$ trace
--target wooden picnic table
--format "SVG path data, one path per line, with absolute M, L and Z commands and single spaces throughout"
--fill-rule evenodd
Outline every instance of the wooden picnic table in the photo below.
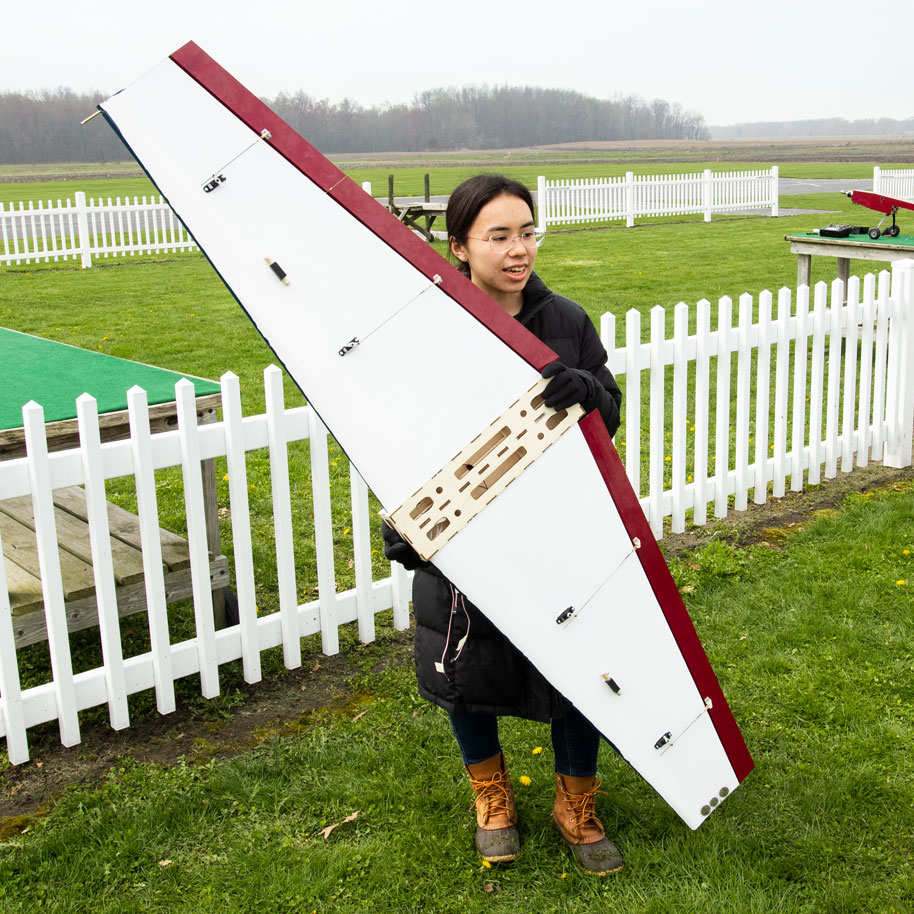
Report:
M 431 202 L 423 201 L 399 203 L 391 199 L 388 208 L 400 221 L 417 231 L 429 242 L 434 240 L 432 226 L 438 216 L 443 216 L 447 208 L 447 202 Z
M 20 407 L 31 399 L 41 404 L 45 410 L 48 450 L 54 452 L 79 446 L 75 399 L 86 391 L 98 400 L 100 433 L 103 442 L 129 438 L 129 418 L 126 407 L 126 391 L 136 383 L 148 392 L 151 434 L 174 429 L 178 421 L 173 385 L 185 375 L 0 328 L 0 461 L 16 459 L 27 454 Z M 17 647 L 47 638 L 31 496 L 0 500 L 0 534 Z M 75 486 L 53 491 L 68 628 L 71 632 L 97 624 L 97 610 L 84 489 Z M 138 517 L 109 502 L 108 511 L 119 615 L 123 616 L 146 610 Z M 201 464 L 216 626 L 225 625 L 225 589 L 229 584 L 228 561 L 221 551 L 214 460 Z M 169 603 L 192 595 L 188 542 L 170 531 L 160 529 L 166 597 Z M 198 424 L 216 422 L 221 401 L 218 383 L 189 376 L 195 387 Z

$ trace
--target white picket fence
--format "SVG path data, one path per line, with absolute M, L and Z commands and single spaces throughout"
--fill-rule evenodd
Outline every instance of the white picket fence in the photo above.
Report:
M 300 638 L 320 632 L 323 652 L 331 655 L 339 650 L 338 626 L 356 621 L 361 641 L 373 641 L 375 614 L 392 609 L 394 627 L 402 629 L 409 625 L 409 577 L 398 564 L 384 580 L 372 581 L 367 487 L 355 471 L 351 471 L 352 542 L 355 588 L 338 594 L 335 581 L 327 432 L 310 407 L 284 409 L 281 370 L 272 366 L 265 371 L 266 413 L 242 419 L 239 379 L 230 372 L 222 378 L 223 418 L 221 423 L 197 426 L 193 385 L 184 379 L 176 385 L 179 429 L 151 436 L 145 392 L 136 387 L 129 392 L 131 439 L 100 445 L 96 401 L 86 394 L 77 401 L 81 448 L 47 454 L 42 407 L 32 403 L 23 409 L 28 456 L 0 463 L 0 499 L 32 494 L 51 663 L 50 682 L 21 689 L 4 565 L 0 561 L 0 736 L 5 736 L 11 763 L 28 760 L 27 728 L 57 719 L 64 746 L 80 742 L 78 711 L 107 703 L 113 728 L 129 726 L 127 696 L 153 687 L 161 714 L 175 709 L 174 680 L 199 674 L 202 694 L 209 699 L 219 694 L 219 666 L 241 657 L 246 682 L 261 679 L 261 652 L 281 644 L 286 667 L 301 666 Z M 75 484 L 85 485 L 104 666 L 73 674 L 66 623 L 51 490 Z M 122 653 L 110 547 L 104 480 L 131 475 L 135 478 L 142 540 L 151 650 L 126 659 Z M 182 467 L 194 601 L 195 637 L 171 646 L 159 538 L 155 469 Z M 234 552 L 234 586 L 239 606 L 239 624 L 215 632 L 200 467 L 201 460 L 225 456 L 227 463 Z M 245 453 L 269 447 L 279 611 L 257 616 Z M 319 598 L 300 605 L 296 580 L 287 444 L 309 439 Z
M 261 679 L 260 652 L 282 644 L 286 667 L 301 665 L 301 637 L 319 632 L 324 653 L 339 651 L 338 626 L 357 621 L 360 640 L 373 640 L 375 614 L 391 610 L 395 628 L 408 626 L 409 576 L 396 564 L 386 579 L 372 581 L 367 489 L 353 469 L 350 486 L 355 588 L 336 593 L 327 433 L 309 407 L 284 409 L 281 371 L 273 366 L 265 371 L 265 414 L 242 418 L 239 381 L 230 372 L 222 378 L 223 420 L 197 427 L 193 385 L 183 380 L 176 387 L 179 429 L 150 437 L 145 392 L 135 387 L 130 393 L 131 439 L 100 445 L 95 400 L 85 395 L 78 402 L 81 448 L 47 454 L 42 408 L 31 403 L 24 411 L 28 456 L 0 464 L 0 499 L 31 494 L 34 507 L 51 664 L 49 682 L 21 688 L 5 572 L 0 562 L 0 736 L 5 736 L 11 763 L 28 759 L 28 728 L 57 719 L 64 746 L 80 742 L 78 711 L 107 703 L 112 727 L 128 727 L 127 695 L 153 688 L 162 714 L 175 708 L 174 680 L 198 674 L 205 698 L 219 694 L 219 665 L 241 658 L 247 682 Z M 688 510 L 695 524 L 706 524 L 710 503 L 716 516 L 747 508 L 749 489 L 758 503 L 785 493 L 822 480 L 879 458 L 891 466 L 911 465 L 914 421 L 914 261 L 908 259 L 877 277 L 851 278 L 846 293 L 840 281 L 816 286 L 811 306 L 809 289 L 780 290 L 774 315 L 772 294 L 741 295 L 735 327 L 730 298 L 720 299 L 716 329 L 712 330 L 710 303 L 698 302 L 693 333 L 686 304 L 675 307 L 672 337 L 667 338 L 665 309 L 651 311 L 649 341 L 642 342 L 640 313 L 628 312 L 624 344 L 617 345 L 614 317 L 605 314 L 600 326 L 612 369 L 625 386 L 625 428 L 616 438 L 629 477 L 658 538 L 668 516 L 674 531 L 683 530 Z M 51 490 L 76 484 L 86 489 L 104 665 L 74 675 L 69 651 Z M 108 539 L 105 480 L 125 476 L 135 477 L 143 550 L 151 650 L 138 656 L 123 657 Z M 154 472 L 162 467 L 181 467 L 194 589 L 195 637 L 171 646 L 163 583 Z M 200 462 L 218 456 L 227 460 L 239 624 L 214 631 Z M 269 447 L 279 611 L 257 615 L 245 453 Z M 287 444 L 309 439 L 319 599 L 298 603 Z M 648 492 L 641 497 L 642 439 L 648 468 Z M 640 409 L 647 395 L 650 418 L 644 435 Z M 668 409 L 667 385 L 672 382 L 672 412 Z
M 873 185 L 874 192 L 909 201 L 914 201 L 914 169 L 882 169 L 878 166 L 874 166 Z
M 560 225 L 609 222 L 623 219 L 630 228 L 637 217 L 703 214 L 706 222 L 711 220 L 712 214 L 758 209 L 769 210 L 772 216 L 778 216 L 778 166 L 767 171 L 715 172 L 707 169 L 702 173 L 671 175 L 635 175 L 628 171 L 624 177 L 549 180 L 542 176 L 538 176 L 537 197 L 540 230 L 544 231 L 551 225 Z
M 711 502 L 715 517 L 726 516 L 731 496 L 735 510 L 745 510 L 751 488 L 756 504 L 785 494 L 788 477 L 793 491 L 812 485 L 843 472 L 879 459 L 889 466 L 911 466 L 914 413 L 914 259 L 894 262 L 892 273 L 867 274 L 862 288 L 858 277 L 832 283 L 830 304 L 827 284 L 817 283 L 811 305 L 809 288 L 801 285 L 792 304 L 790 289 L 780 289 L 775 314 L 771 292 L 760 294 L 757 310 L 752 295 L 740 296 L 735 327 L 732 300 L 725 296 L 718 304 L 716 330 L 711 330 L 711 305 L 706 299 L 697 304 L 693 334 L 689 332 L 691 312 L 683 302 L 674 308 L 673 337 L 666 338 L 666 313 L 660 306 L 651 310 L 649 340 L 642 343 L 641 314 L 633 310 L 627 314 L 624 342 L 617 347 L 614 315 L 603 315 L 601 333 L 613 374 L 625 380 L 625 440 L 619 443 L 631 485 L 640 494 L 642 449 L 648 464 L 648 493 L 640 499 L 655 535 L 661 537 L 664 517 L 671 517 L 672 532 L 683 532 L 688 509 L 695 525 L 706 523 Z M 650 406 L 646 448 L 642 444 L 641 405 L 645 392 Z M 672 380 L 672 413 L 666 405 L 667 381 Z
M 77 191 L 73 200 L 41 203 L 0 204 L 0 265 L 79 259 L 82 267 L 91 267 L 93 258 L 192 250 L 197 248 L 193 240 L 168 204 L 161 198 L 122 199 L 86 200 L 85 192 Z

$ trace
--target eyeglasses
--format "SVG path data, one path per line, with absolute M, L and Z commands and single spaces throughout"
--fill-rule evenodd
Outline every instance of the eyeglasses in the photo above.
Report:
M 518 235 L 510 236 L 503 234 L 494 234 L 484 238 L 470 236 L 466 237 L 488 242 L 493 253 L 505 253 L 513 247 L 517 239 L 527 248 L 538 248 L 542 243 L 545 237 L 545 232 L 529 230 Z

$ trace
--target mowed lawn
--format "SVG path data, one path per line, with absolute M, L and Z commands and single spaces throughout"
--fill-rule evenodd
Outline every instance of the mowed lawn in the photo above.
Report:
M 418 698 L 408 664 L 353 681 L 346 702 L 302 720 L 294 736 L 270 737 L 226 760 L 202 751 L 174 766 L 139 765 L 127 759 L 100 785 L 72 788 L 33 818 L 7 826 L 0 841 L 0 911 L 349 911 L 914 912 L 914 770 L 910 750 L 914 729 L 914 599 L 914 489 L 909 478 L 814 519 L 804 528 L 771 532 L 764 543 L 731 546 L 721 535 L 672 566 L 696 626 L 757 763 L 757 770 L 696 833 L 688 830 L 642 780 L 606 747 L 602 750 L 600 812 L 627 859 L 626 870 L 611 880 L 595 880 L 578 872 L 549 825 L 552 759 L 544 727 L 518 721 L 505 722 L 503 738 L 513 772 L 531 781 L 518 789 L 524 851 L 511 868 L 482 868 L 473 849 L 469 791 L 444 715 Z M 195 374 L 216 378 L 227 369 L 240 374 L 248 413 L 263 408 L 261 372 L 272 356 L 201 256 L 187 255 L 164 261 L 112 260 L 84 272 L 72 266 L 21 267 L 0 272 L 0 325 Z M 794 284 L 796 266 L 782 235 L 842 219 L 841 215 L 769 219 L 750 218 L 554 233 L 541 250 L 539 271 L 550 285 L 582 303 L 593 318 L 610 309 L 621 321 L 630 306 L 641 310 Z M 308 588 L 307 536 L 302 537 L 301 589 Z M 303 400 L 288 381 L 289 403 Z
M 911 584 L 914 580 L 914 489 L 909 480 L 882 492 L 856 497 L 775 544 L 738 548 L 715 541 L 673 566 L 694 620 L 758 767 L 697 832 L 692 832 L 609 747 L 601 749 L 599 811 L 627 860 L 623 873 L 601 881 L 578 871 L 550 826 L 552 757 L 545 726 L 506 720 L 501 733 L 518 789 L 523 851 L 514 866 L 485 868 L 474 853 L 471 796 L 445 716 L 418 697 L 409 664 L 357 678 L 335 708 L 304 717 L 288 736 L 272 736 L 231 758 L 216 758 L 202 746 L 175 765 L 138 764 L 126 757 L 99 786 L 74 787 L 33 818 L 19 821 L 0 844 L 0 911 L 94 911 L 519 912 L 777 912 L 882 913 L 914 911 L 914 764 L 910 748 L 914 733 L 914 668 Z

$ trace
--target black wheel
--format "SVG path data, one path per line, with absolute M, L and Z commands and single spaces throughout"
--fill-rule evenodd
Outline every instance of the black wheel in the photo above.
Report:
M 892 225 L 894 226 L 889 227 L 884 231 L 884 235 L 888 237 L 897 237 L 900 233 L 900 228 L 896 225 Z
M 868 234 L 871 239 L 876 240 L 880 237 L 882 233 L 879 228 L 874 227 L 869 230 Z

